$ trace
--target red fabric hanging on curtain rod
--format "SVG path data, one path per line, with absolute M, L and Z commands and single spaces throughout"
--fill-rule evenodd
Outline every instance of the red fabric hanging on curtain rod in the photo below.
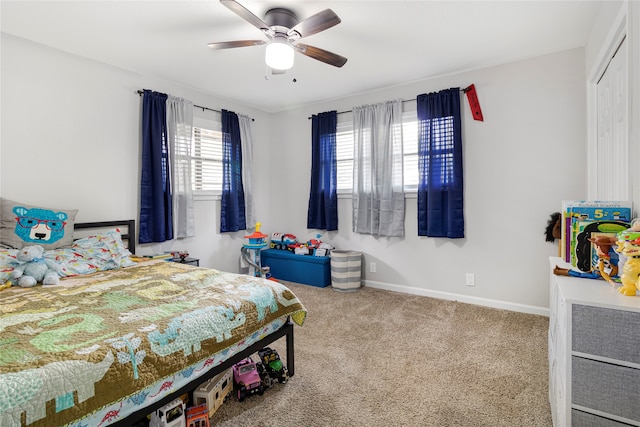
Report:
M 477 95 L 474 84 L 471 85 L 464 89 L 464 91 L 466 94 L 474 120 L 483 121 L 483 116 L 480 105 L 478 100 Z

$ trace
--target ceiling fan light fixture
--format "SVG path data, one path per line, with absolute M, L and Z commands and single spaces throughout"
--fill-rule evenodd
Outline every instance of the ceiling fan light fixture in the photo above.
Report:
M 278 70 L 287 70 L 293 67 L 294 61 L 294 48 L 285 40 L 273 39 L 266 47 L 265 62 L 270 68 Z

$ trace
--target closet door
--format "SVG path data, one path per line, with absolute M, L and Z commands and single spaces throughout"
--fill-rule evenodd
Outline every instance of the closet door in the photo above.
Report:
M 597 198 L 601 200 L 630 200 L 629 187 L 628 124 L 627 111 L 628 107 L 626 39 L 623 40 L 597 85 L 598 101 L 598 111 L 597 168 Z

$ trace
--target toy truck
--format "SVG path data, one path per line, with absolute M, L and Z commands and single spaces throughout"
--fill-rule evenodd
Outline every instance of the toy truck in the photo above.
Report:
M 186 416 L 187 420 L 187 427 L 210 427 L 207 405 L 206 404 L 202 404 L 197 406 L 188 408 Z
M 262 363 L 256 363 L 256 367 L 262 381 L 263 385 L 265 391 L 269 389 L 272 386 L 273 382 L 272 378 L 270 376 L 265 367 Z
M 266 372 L 270 378 L 274 379 L 283 384 L 287 382 L 288 378 L 288 372 L 286 368 L 283 364 L 276 350 L 274 350 L 268 347 L 263 348 L 265 349 L 259 350 L 258 354 Z
M 211 417 L 216 412 L 226 399 L 233 388 L 233 376 L 232 369 L 229 369 L 224 372 L 220 373 L 198 387 L 193 393 L 193 398 L 195 405 L 206 405 L 208 412 L 208 416 Z
M 185 412 L 185 404 L 182 400 L 178 398 L 158 409 L 153 414 L 152 412 L 149 427 L 186 427 Z
M 233 365 L 233 374 L 234 388 L 238 399 L 241 403 L 247 395 L 257 394 L 262 395 L 264 392 L 264 385 L 262 379 L 259 374 L 256 363 L 249 357 Z
M 297 238 L 295 235 L 286 233 L 273 233 L 271 237 L 270 248 L 275 249 L 288 250 L 291 245 L 297 243 Z

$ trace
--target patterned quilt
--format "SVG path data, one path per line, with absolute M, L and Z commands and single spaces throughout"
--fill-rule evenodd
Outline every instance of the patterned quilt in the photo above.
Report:
M 304 322 L 306 310 L 294 294 L 285 286 L 269 280 L 165 261 L 153 262 L 61 280 L 61 285 L 29 288 L 13 287 L 0 292 L 0 426 L 103 426 L 118 420 L 181 387 L 281 326 L 289 315 L 299 326 Z

